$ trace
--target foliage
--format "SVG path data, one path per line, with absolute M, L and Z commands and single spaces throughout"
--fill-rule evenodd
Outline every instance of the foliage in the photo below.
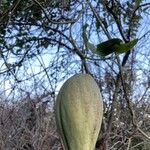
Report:
M 149 97 L 150 93 L 149 88 L 150 86 L 149 81 L 150 77 L 149 73 L 150 59 L 149 40 L 150 26 L 149 28 L 150 21 L 149 17 L 150 5 L 147 0 L 130 0 L 125 1 L 113 0 L 102 1 L 98 0 L 69 0 L 58 1 L 50 0 L 28 0 L 24 1 L 18 0 L 4 0 L 0 2 L 0 78 L 1 88 L 0 90 L 3 101 L 8 101 L 10 105 L 15 102 L 25 97 L 30 93 L 32 97 L 48 92 L 54 99 L 50 102 L 54 104 L 55 98 L 62 83 L 72 75 L 81 72 L 91 74 L 95 79 L 100 87 L 104 103 L 104 117 L 100 135 L 96 145 L 97 149 L 131 149 L 141 142 L 145 143 L 149 142 L 149 116 L 150 112 L 149 107 Z M 108 45 L 107 41 L 118 39 L 119 46 L 114 46 L 110 44 L 109 49 L 117 49 L 122 50 L 123 54 L 112 58 L 111 51 L 101 51 L 100 47 L 104 44 Z M 95 52 L 96 48 L 102 55 L 107 55 L 107 57 L 100 57 Z

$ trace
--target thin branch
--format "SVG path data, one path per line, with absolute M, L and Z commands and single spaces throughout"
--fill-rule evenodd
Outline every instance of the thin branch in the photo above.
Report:
M 78 18 L 73 19 L 75 20 L 65 21 L 61 21 L 63 22 L 51 20 L 47 14 L 44 8 L 40 3 L 38 0 L 32 0 L 40 7 L 48 21 L 54 24 L 71 24 L 77 22 L 79 20 L 87 6 L 82 7 L 82 9 L 79 13 L 77 17 Z
M 74 49 L 73 50 L 80 58 L 84 67 L 85 71 L 87 74 L 91 74 L 92 75 L 90 72 L 86 63 L 86 55 L 85 57 L 84 53 L 81 52 L 79 48 L 78 48 L 76 43 L 74 39 L 73 38 L 72 34 L 72 30 L 71 30 L 73 25 L 74 24 L 72 24 L 69 31 L 71 32 L 69 32 L 70 34 L 70 43 L 73 45 Z
M 150 141 L 150 136 L 148 136 L 143 130 L 142 132 L 142 128 L 141 130 L 138 126 L 137 129 L 144 137 Z
M 124 41 L 127 42 L 127 40 L 122 29 L 123 29 L 122 25 L 119 19 L 113 11 L 113 7 L 112 9 L 113 6 L 110 8 L 106 2 L 107 1 L 102 1 L 106 8 L 109 13 L 111 14 L 115 21 L 119 31 Z
M 150 87 L 148 86 L 145 90 L 140 99 L 136 101 L 139 103 L 141 102 L 146 94 Z
M 102 20 L 95 10 L 92 5 L 89 1 L 90 0 L 87 0 L 87 2 L 89 6 L 90 7 L 92 12 L 93 12 L 93 14 L 98 22 L 99 22 L 100 25 L 105 34 L 108 38 L 109 39 L 111 39 L 111 37 L 109 33 L 105 28 L 102 23 Z
M 70 43 L 73 45 L 75 53 L 82 59 L 85 59 L 86 57 L 80 50 L 77 46 L 77 45 L 74 39 L 73 38 L 72 34 L 72 30 L 71 30 L 73 25 L 72 24 L 69 31 L 70 35 Z
M 130 112 L 130 114 L 132 118 L 132 123 L 135 128 L 146 138 L 149 140 L 150 140 L 150 137 L 143 131 L 141 131 L 143 130 L 138 127 L 138 122 L 137 124 L 136 119 L 134 111 L 130 100 L 127 95 L 127 92 L 124 80 L 122 73 L 121 69 L 122 70 L 121 66 L 120 69 L 120 73 L 122 74 L 120 74 L 122 86 L 123 88 L 125 100 L 126 100 L 128 108 Z
M 133 17 L 134 15 L 138 9 L 142 7 L 149 6 L 150 4 L 150 3 L 144 3 L 146 4 L 142 4 L 137 7 L 134 11 L 132 15 Z
M 128 143 L 127 150 L 130 150 L 131 143 L 132 137 L 130 137 L 128 141 Z

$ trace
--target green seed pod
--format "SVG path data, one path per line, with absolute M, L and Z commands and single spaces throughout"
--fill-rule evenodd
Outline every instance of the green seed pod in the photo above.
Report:
M 90 75 L 84 74 L 77 74 L 72 77 L 66 81 L 60 90 L 56 102 L 55 110 L 57 127 L 65 150 L 94 150 L 95 146 L 97 140 L 101 125 L 103 113 L 103 105 L 101 96 L 100 91 L 98 86 L 94 80 Z

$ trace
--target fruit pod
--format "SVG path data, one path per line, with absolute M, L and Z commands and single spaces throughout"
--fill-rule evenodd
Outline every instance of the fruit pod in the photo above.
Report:
M 99 88 L 97 84 L 93 78 L 90 75 L 86 74 L 77 74 L 72 77 L 65 82 L 61 88 L 59 93 L 57 97 L 55 109 L 56 122 L 58 130 L 65 150 L 94 150 L 95 146 L 97 140 L 101 125 L 103 113 L 103 105 L 101 96 Z

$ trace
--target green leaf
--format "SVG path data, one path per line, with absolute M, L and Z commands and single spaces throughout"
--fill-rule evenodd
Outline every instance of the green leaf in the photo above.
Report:
M 101 56 L 106 56 L 114 52 L 115 50 L 114 46 L 119 45 L 121 45 L 119 44 L 123 41 L 122 40 L 118 38 L 114 38 L 109 40 L 108 40 L 97 45 L 96 53 Z
M 93 52 L 94 54 L 96 52 L 96 48 L 95 45 L 89 42 L 87 42 L 87 48 Z
M 119 53 L 123 53 L 129 51 L 130 50 L 137 44 L 138 40 L 139 39 L 135 39 L 131 41 L 130 42 L 118 45 L 116 45 L 114 46 L 115 52 Z
M 82 36 L 85 46 L 87 44 L 88 40 L 86 32 L 86 30 L 88 26 L 88 24 L 86 24 L 82 27 L 83 33 L 82 31 Z

